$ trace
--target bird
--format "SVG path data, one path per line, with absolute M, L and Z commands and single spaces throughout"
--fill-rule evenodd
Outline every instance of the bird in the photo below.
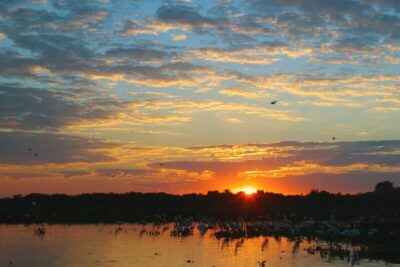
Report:
M 266 248 L 268 244 L 268 238 L 267 238 L 263 241 L 262 246 L 262 250 L 263 252 Z
M 140 232 L 139 237 L 142 237 L 143 234 L 147 232 L 147 230 L 146 229 L 142 229 Z
M 44 234 L 45 236 L 46 230 L 44 226 L 40 226 L 42 227 L 37 227 L 39 228 L 35 229 L 35 234 L 38 236 L 42 236 L 43 238 Z
M 38 157 L 39 155 L 39 153 L 37 153 L 33 155 L 35 156 L 33 157 Z
M 164 166 L 166 164 L 164 163 L 159 163 L 160 166 Z
M 335 139 L 336 141 L 336 137 L 332 137 L 333 142 Z
M 265 267 L 266 266 L 266 262 L 268 261 L 264 260 L 261 260 L 263 261 L 258 261 L 259 266 L 261 267 Z
M 276 100 L 272 101 L 271 100 L 270 104 L 273 105 L 277 104 L 278 101 Z

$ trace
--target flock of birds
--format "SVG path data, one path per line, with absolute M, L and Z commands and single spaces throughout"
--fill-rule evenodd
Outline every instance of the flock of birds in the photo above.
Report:
M 28 146 L 27 151 L 32 152 L 33 151 L 31 147 L 29 147 Z M 39 153 L 35 153 L 34 152 L 33 157 L 38 157 L 39 155 Z
M 199 220 L 189 217 L 185 218 L 180 216 L 175 217 L 172 222 L 167 221 L 165 217 L 161 216 L 156 216 L 152 223 L 145 221 L 141 222 L 142 227 L 139 232 L 139 239 L 144 236 L 153 237 L 159 237 L 167 233 L 174 237 L 182 238 L 190 236 L 196 233 L 203 237 L 207 233 L 222 241 L 222 248 L 227 247 L 230 242 L 234 242 L 234 255 L 236 256 L 239 250 L 248 238 L 253 237 L 263 237 L 265 238 L 261 245 L 261 250 L 264 251 L 268 245 L 269 237 L 273 237 L 278 241 L 281 236 L 285 236 L 294 243 L 292 253 L 297 253 L 301 242 L 311 237 L 338 236 L 346 238 L 357 238 L 363 235 L 374 236 L 379 234 L 378 229 L 372 228 L 369 229 L 357 228 L 357 224 L 352 223 L 338 222 L 333 218 L 328 221 L 314 221 L 311 217 L 302 221 L 293 221 L 285 216 L 268 221 L 259 221 L 247 222 L 242 219 L 232 221 L 218 220 L 204 217 Z M 362 250 L 355 250 L 350 247 L 343 248 L 339 243 L 329 243 L 329 246 L 313 245 L 303 250 L 310 255 L 320 254 L 321 258 L 335 258 L 346 259 L 354 265 L 358 263 L 362 256 Z M 122 232 L 127 232 L 124 221 L 118 221 L 114 223 L 117 227 L 114 233 L 117 235 Z M 46 235 L 46 227 L 42 225 L 34 228 L 34 234 L 42 238 Z M 254 263 L 261 267 L 267 266 L 267 260 L 263 259 Z M 283 249 L 278 259 L 282 260 L 285 254 Z M 187 259 L 186 263 L 190 264 L 196 262 L 192 259 Z M 162 252 L 154 252 L 154 256 L 162 256 Z

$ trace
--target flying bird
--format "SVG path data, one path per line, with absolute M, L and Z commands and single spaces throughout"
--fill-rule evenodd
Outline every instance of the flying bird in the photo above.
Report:
M 37 153 L 33 155 L 35 156 L 33 157 L 38 157 L 39 155 L 39 153 Z
M 273 105 L 277 104 L 278 101 L 276 100 L 272 101 L 271 100 L 270 104 Z

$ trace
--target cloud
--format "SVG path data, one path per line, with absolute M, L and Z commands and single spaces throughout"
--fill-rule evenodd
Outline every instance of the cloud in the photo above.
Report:
M 183 41 L 187 39 L 187 35 L 183 34 L 179 34 L 175 35 L 172 35 L 172 39 L 175 41 Z
M 176 55 L 177 53 L 160 50 L 142 47 L 134 47 L 132 48 L 114 48 L 106 52 L 106 55 L 112 58 L 121 58 L 127 61 L 130 60 L 135 60 L 139 62 L 147 62 L 151 63 L 155 62 L 156 63 L 164 61 L 162 60 L 170 59 Z
M 254 52 L 248 51 L 236 51 L 216 49 L 212 49 L 208 48 L 209 49 L 204 49 L 194 50 L 191 52 L 193 56 L 191 57 L 198 59 L 206 60 L 208 61 L 227 62 L 243 64 L 271 64 L 280 60 L 277 58 L 265 57 L 265 55 L 259 55 L 255 50 Z
M 115 158 L 106 152 L 118 144 L 117 143 L 98 139 L 91 139 L 77 136 L 61 134 L 41 133 L 35 133 L 17 132 L 0 132 L 0 160 L 0 165 L 29 165 L 58 164 L 76 162 L 105 162 L 115 160 Z
M 362 181 L 363 174 L 369 183 L 381 177 L 393 178 L 398 173 L 399 146 L 397 141 L 354 142 L 356 138 L 381 140 L 395 138 L 399 129 L 396 116 L 399 111 L 399 83 L 398 66 L 400 55 L 400 4 L 394 0 L 343 0 L 331 1 L 309 0 L 191 1 L 160 1 L 149 4 L 145 1 L 34 0 L 0 0 L 0 169 L 3 183 L 0 190 L 28 192 L 28 177 L 39 182 L 29 182 L 32 188 L 42 189 L 39 184 L 51 181 L 53 189 L 68 185 L 73 192 L 95 188 L 123 190 L 127 188 L 184 190 L 218 187 L 232 178 L 233 183 L 252 180 L 265 181 L 283 190 L 286 182 L 304 189 L 313 185 L 334 187 L 332 180 L 342 182 L 347 174 L 352 188 L 366 188 Z M 258 144 L 258 142 L 284 139 L 311 140 L 330 138 L 341 131 L 340 139 L 353 142 L 287 142 Z M 112 171 L 121 172 L 121 179 L 112 179 L 107 176 Z M 229 142 L 237 145 L 206 146 L 211 142 Z M 27 149 L 31 146 L 40 156 L 34 157 Z M 163 169 L 154 162 L 168 162 Z M 278 105 L 269 105 L 276 98 Z M 244 141 L 257 143 L 241 145 Z M 199 144 L 204 147 L 188 147 Z
M 197 49 L 190 51 L 192 58 L 219 62 L 227 62 L 243 64 L 262 64 L 262 65 L 275 63 L 281 60 L 280 56 L 285 55 L 292 58 L 296 58 L 312 54 L 312 48 L 304 48 L 302 44 L 297 44 L 298 48 L 294 48 L 296 45 L 290 46 L 287 43 L 274 41 L 268 41 L 260 44 L 248 46 L 248 45 L 240 47 L 236 45 L 229 48 L 207 48 Z
M 201 173 L 190 172 L 181 170 L 155 169 L 103 169 L 98 171 L 98 175 L 106 176 L 111 179 L 128 179 L 133 181 L 137 184 L 142 185 L 157 183 L 162 183 L 169 184 L 186 182 L 187 183 L 191 183 L 204 180 L 208 180 L 212 179 L 214 174 L 208 171 L 204 171 Z
M 123 34 L 136 36 L 137 35 L 157 35 L 160 33 L 178 29 L 187 31 L 192 30 L 199 34 L 207 32 L 216 28 L 222 28 L 228 25 L 229 23 L 228 19 L 221 17 L 210 17 L 201 15 L 195 8 L 184 5 L 170 5 L 166 4 L 158 8 L 154 17 L 147 18 L 145 21 L 140 21 L 124 20 L 123 23 L 124 24 L 122 32 Z M 180 35 L 181 39 L 184 35 Z
M 228 21 L 224 18 L 218 18 L 206 17 L 201 15 L 193 8 L 186 6 L 174 6 L 166 5 L 161 7 L 157 10 L 156 15 L 157 19 L 162 22 L 176 25 L 178 24 L 195 28 L 207 28 L 219 26 L 224 25 Z
M 237 118 L 228 118 L 227 121 L 231 123 L 238 124 L 243 123 L 243 121 Z
M 126 178 L 138 176 L 142 176 L 146 174 L 150 174 L 155 172 L 154 170 L 148 169 L 99 169 L 101 170 L 97 170 L 97 175 L 104 176 L 111 178 Z
M 202 101 L 196 101 L 188 99 L 165 100 L 151 99 L 152 100 L 139 101 L 132 103 L 132 106 L 138 108 L 148 110 L 163 110 L 164 112 L 169 111 L 174 114 L 190 114 L 196 112 L 217 112 L 229 114 L 235 113 L 239 113 L 242 115 L 252 116 L 264 118 L 268 118 L 272 120 L 298 122 L 307 120 L 301 116 L 297 116 L 287 111 L 275 110 L 256 105 L 252 105 L 235 102 L 226 102 L 214 100 Z
M 253 98 L 262 97 L 266 95 L 261 92 L 253 91 L 240 88 L 225 88 L 221 90 L 220 89 L 219 93 L 225 95 L 234 96 L 238 96 L 246 98 Z
M 108 65 L 100 69 L 87 70 L 86 72 L 89 78 L 96 80 L 106 79 L 114 81 L 118 81 L 122 80 L 127 83 L 135 84 L 158 88 L 174 86 L 195 88 L 202 85 L 205 86 L 209 86 L 223 80 L 229 79 L 229 77 L 222 76 L 219 72 L 223 72 L 207 66 L 201 65 L 196 65 L 191 63 L 176 61 L 178 62 L 167 63 L 159 66 L 139 65 L 128 65 L 122 64 L 118 65 Z
M 93 173 L 86 171 L 59 171 L 61 172 L 56 172 L 54 173 L 61 174 L 66 178 L 76 177 L 80 177 L 88 175 L 90 175 Z
M 280 177 L 285 177 L 291 175 L 305 175 L 317 173 L 341 174 L 355 172 L 365 172 L 384 173 L 389 172 L 396 173 L 400 173 L 400 141 L 367 141 L 363 142 L 316 143 L 286 142 L 267 144 L 256 144 L 237 146 L 225 146 L 195 147 L 189 148 L 206 157 L 216 159 L 215 161 L 211 160 L 205 161 L 187 161 L 169 162 L 167 166 L 169 168 L 200 172 L 206 170 L 214 171 L 219 177 L 223 177 L 231 175 L 247 176 L 250 178 L 254 176 L 267 178 Z
M 77 184 L 98 184 L 100 189 L 103 185 L 120 182 L 131 188 L 158 188 L 168 191 L 171 185 L 183 186 L 202 185 L 196 190 L 205 190 L 211 185 L 227 188 L 228 179 L 231 186 L 243 184 L 268 185 L 271 190 L 290 192 L 307 192 L 314 188 L 348 192 L 352 190 L 366 190 L 385 177 L 392 180 L 400 174 L 400 141 L 333 142 L 300 142 L 290 141 L 266 144 L 221 145 L 198 147 L 159 147 L 124 145 L 113 143 L 98 139 L 88 139 L 62 135 L 22 134 L 18 135 L 7 133 L 7 137 L 0 136 L 8 145 L 0 147 L 0 151 L 13 150 L 11 154 L 1 154 L 0 169 L 3 178 L 21 180 L 34 179 L 60 180 L 70 178 Z M 40 151 L 40 156 L 34 160 L 25 147 L 31 145 L 33 152 Z M 343 180 L 346 176 L 349 187 L 334 185 L 333 181 Z M 25 165 L 30 166 L 29 172 Z
M 46 90 L 30 87 L 22 87 L 12 84 L 0 85 L 0 127 L 12 129 L 22 129 L 39 130 L 48 129 L 57 130 L 64 127 L 90 123 L 103 123 L 115 120 L 123 104 L 120 102 L 105 95 L 102 96 L 93 91 L 87 90 L 62 90 L 54 91 Z

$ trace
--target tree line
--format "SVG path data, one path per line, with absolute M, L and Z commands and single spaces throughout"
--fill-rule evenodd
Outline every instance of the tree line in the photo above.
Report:
M 381 219 L 399 219 L 400 213 L 400 189 L 388 181 L 377 183 L 373 192 L 354 194 L 335 194 L 324 191 L 314 190 L 305 195 L 286 195 L 268 192 L 260 191 L 252 195 L 247 195 L 242 192 L 236 193 L 226 190 L 222 192 L 216 191 L 210 191 L 206 194 L 194 194 L 176 195 L 164 193 L 147 193 L 133 192 L 121 194 L 109 193 L 94 193 L 77 195 L 73 196 L 60 194 L 48 195 L 41 194 L 17 195 L 13 197 L 0 199 L 0 223 L 113 223 L 117 221 L 132 222 L 161 221 L 172 221 L 179 217 L 190 217 L 195 220 L 205 217 L 220 219 L 235 219 L 242 218 L 248 220 L 266 220 L 280 216 L 289 216 L 293 218 L 302 219 L 312 218 L 318 220 L 324 220 L 334 217 L 338 219 L 351 220 L 362 218 Z

